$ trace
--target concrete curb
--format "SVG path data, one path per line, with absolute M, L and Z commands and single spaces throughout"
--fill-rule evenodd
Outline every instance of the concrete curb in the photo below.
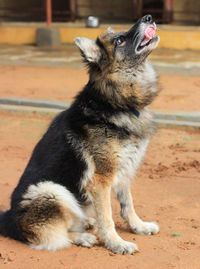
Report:
M 153 111 L 154 118 L 158 120 L 159 121 L 167 121 L 186 122 L 190 122 L 199 123 L 200 125 L 200 111 L 193 112 L 175 111 Z
M 62 110 L 68 108 L 70 105 L 70 103 L 68 102 L 53 100 L 47 100 L 35 99 L 21 98 L 17 98 L 3 97 L 5 98 L 0 98 L 0 104 L 11 105 L 21 106 L 25 106 L 45 108 L 53 108 Z
M 49 100 L 37 100 L 21 98 L 0 98 L 0 112 L 6 112 L 16 114 L 25 114 L 31 116 L 48 116 L 52 117 L 63 110 L 69 107 L 71 103 L 61 101 Z M 200 128 L 200 111 L 194 112 L 172 111 L 155 111 L 154 109 L 153 113 L 155 122 L 161 127 L 168 126 Z
M 48 118 L 52 119 L 51 118 L 55 117 L 55 115 L 59 113 L 64 109 L 48 108 L 36 107 L 30 106 L 12 105 L 0 104 L 0 113 L 7 113 L 15 115 L 24 115 L 30 117 L 42 118 L 43 117 Z

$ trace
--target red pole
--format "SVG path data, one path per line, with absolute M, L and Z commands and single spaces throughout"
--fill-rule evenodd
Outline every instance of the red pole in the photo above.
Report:
M 136 16 L 136 19 L 138 19 L 142 17 L 143 7 L 143 0 L 133 0 L 134 3 L 136 7 L 137 11 L 136 14 L 137 12 Z
M 50 28 L 52 21 L 52 5 L 51 0 L 46 0 L 46 18 L 47 24 Z
M 76 0 L 70 0 L 70 17 L 72 21 L 75 21 L 76 15 Z

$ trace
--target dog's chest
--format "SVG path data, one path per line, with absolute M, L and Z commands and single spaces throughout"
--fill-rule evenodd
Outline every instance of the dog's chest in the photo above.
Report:
M 119 165 L 118 169 L 117 174 L 114 181 L 114 185 L 121 183 L 119 182 L 124 182 L 125 179 L 129 180 L 129 179 L 134 177 L 136 171 L 146 151 L 149 142 L 149 138 L 147 138 L 142 140 L 138 143 L 130 142 L 126 144 L 126 145 L 122 147 L 119 153 Z

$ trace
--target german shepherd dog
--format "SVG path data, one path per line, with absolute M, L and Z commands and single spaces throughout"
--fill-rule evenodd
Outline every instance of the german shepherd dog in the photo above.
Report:
M 146 59 L 152 50 L 156 48 L 159 41 L 159 36 L 146 38 L 145 31 L 150 26 L 156 28 L 151 15 L 146 15 L 137 22 L 129 31 L 116 33 L 110 28 L 106 34 L 94 40 L 82 37 L 75 38 L 75 42 L 88 66 L 89 72 L 89 81 L 68 109 L 60 113 L 53 121 L 44 135 L 35 147 L 29 162 L 19 182 L 12 195 L 10 209 L 0 214 L 0 234 L 24 242 L 36 249 L 55 250 L 74 244 L 86 247 L 91 247 L 98 242 L 96 236 L 86 231 L 87 226 L 95 225 L 97 233 L 107 248 L 114 253 L 131 254 L 138 250 L 137 245 L 123 240 L 116 231 L 112 217 L 111 202 L 111 189 L 115 192 L 121 206 L 121 215 L 128 225 L 133 233 L 150 235 L 160 232 L 157 223 L 142 221 L 135 212 L 130 188 L 130 181 L 139 165 L 148 145 L 150 137 L 154 131 L 151 114 L 146 107 L 150 104 L 158 92 L 157 79 L 154 71 Z

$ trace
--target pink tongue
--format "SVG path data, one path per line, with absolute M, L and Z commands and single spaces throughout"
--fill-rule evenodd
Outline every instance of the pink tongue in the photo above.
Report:
M 145 37 L 149 40 L 149 39 L 153 38 L 156 32 L 155 27 L 153 26 L 148 26 L 145 30 L 145 34 L 144 32 Z
M 141 46 L 143 46 L 148 43 L 149 40 L 153 38 L 156 32 L 156 30 L 154 26 L 149 26 L 145 29 L 144 36 L 145 34 L 145 39 L 142 41 Z

